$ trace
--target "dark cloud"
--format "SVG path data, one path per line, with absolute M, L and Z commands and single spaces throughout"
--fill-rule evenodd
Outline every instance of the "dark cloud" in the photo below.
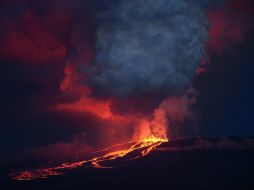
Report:
M 84 73 L 93 75 L 86 83 L 92 86 L 96 93 L 100 95 L 107 95 L 117 97 L 122 97 L 131 96 L 139 94 L 146 95 L 150 94 L 164 96 L 183 91 L 189 85 L 198 64 L 203 53 L 203 47 L 208 35 L 209 24 L 206 15 L 206 11 L 210 4 L 206 1 L 196 1 L 174 0 L 146 1 L 142 0 L 136 1 L 129 0 L 127 1 L 121 1 L 115 4 L 107 10 L 98 15 L 98 19 L 95 52 L 95 59 L 92 67 L 88 69 L 84 69 Z

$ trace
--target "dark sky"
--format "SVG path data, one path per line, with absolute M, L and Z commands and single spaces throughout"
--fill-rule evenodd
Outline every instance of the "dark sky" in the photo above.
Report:
M 129 127 L 117 128 L 117 122 L 112 118 L 105 121 L 105 114 L 107 114 L 107 100 L 93 100 L 90 104 L 78 96 L 88 90 L 77 81 L 79 77 L 76 72 L 80 67 L 84 67 L 93 60 L 94 54 L 93 49 L 95 32 L 97 25 L 94 16 L 97 11 L 104 9 L 109 3 L 85 1 L 40 1 L 25 0 L 21 1 L 7 0 L 0 3 L 0 64 L 1 68 L 0 87 L 0 155 L 8 155 L 28 151 L 40 156 L 42 151 L 54 158 L 57 151 L 58 157 L 68 156 L 74 152 L 78 154 L 84 154 L 101 145 L 111 144 L 121 139 L 124 133 L 129 134 L 133 132 Z M 231 0 L 207 12 L 208 17 L 211 23 L 208 42 L 204 46 L 206 47 L 205 64 L 200 72 L 194 77 L 192 86 L 198 91 L 197 103 L 192 107 L 195 114 L 195 121 L 184 123 L 188 130 L 184 132 L 184 136 L 192 136 L 192 124 L 198 132 L 194 135 L 203 136 L 254 136 L 254 119 L 253 114 L 254 98 L 254 57 L 253 53 L 254 47 L 254 27 L 251 21 L 254 19 L 254 7 L 252 1 Z M 123 101 L 113 100 L 114 104 L 113 109 L 120 113 L 122 107 L 139 117 L 143 117 L 152 108 L 156 105 L 157 99 L 140 97 L 132 98 Z M 130 122 L 124 122 L 123 126 L 130 126 Z M 84 102 L 86 108 L 82 108 L 82 100 Z M 75 102 L 69 106 L 68 102 Z M 112 140 L 112 136 L 119 137 Z M 87 62 L 85 66 L 81 62 Z M 139 107 L 135 106 L 138 101 Z M 74 111 L 79 109 L 83 111 Z
M 254 82 L 253 68 L 254 69 L 253 63 L 254 59 L 253 52 L 253 27 L 246 35 L 245 39 L 240 45 L 232 45 L 229 51 L 223 53 L 223 55 L 217 55 L 213 57 L 209 66 L 209 72 L 197 78 L 195 84 L 200 94 L 198 105 L 201 121 L 201 128 L 200 126 L 201 135 L 210 136 L 253 136 L 254 132 L 253 123 L 254 123 L 253 110 L 254 101 L 253 100 L 254 90 L 253 86 Z

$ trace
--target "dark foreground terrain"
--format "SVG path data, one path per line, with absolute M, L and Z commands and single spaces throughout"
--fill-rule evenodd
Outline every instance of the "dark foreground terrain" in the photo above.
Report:
M 254 138 L 248 138 L 241 139 L 237 138 L 224 138 L 222 139 L 180 139 L 163 144 L 147 156 L 134 160 L 128 160 L 127 158 L 119 159 L 114 161 L 115 169 L 96 169 L 83 167 L 68 171 L 65 175 L 59 176 L 53 176 L 46 179 L 42 179 L 30 181 L 15 181 L 2 176 L 0 183 L 0 190 L 83 190 L 92 189 L 140 189 L 190 189 L 223 189 L 254 190 Z

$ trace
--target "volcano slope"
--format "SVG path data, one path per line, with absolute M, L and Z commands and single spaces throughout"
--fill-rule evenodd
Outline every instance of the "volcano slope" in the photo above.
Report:
M 143 157 L 137 157 L 140 153 L 140 149 L 131 152 L 120 158 L 102 162 L 104 168 L 98 168 L 83 166 L 71 170 L 65 171 L 63 175 L 50 176 L 45 179 L 37 179 L 26 181 L 20 181 L 11 179 L 4 174 L 2 176 L 0 185 L 2 190 L 61 190 L 66 189 L 70 190 L 93 189 L 205 189 L 254 189 L 254 138 L 231 138 L 196 138 L 180 139 L 168 142 L 165 142 L 161 144 L 148 154 Z

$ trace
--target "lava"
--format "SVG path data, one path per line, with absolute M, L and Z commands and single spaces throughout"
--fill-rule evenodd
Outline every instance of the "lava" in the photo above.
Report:
M 140 140 L 136 142 L 128 142 L 121 144 L 95 152 L 93 155 L 98 155 L 94 156 L 90 159 L 77 162 L 64 163 L 58 166 L 46 168 L 31 170 L 23 171 L 15 173 L 10 174 L 10 177 L 15 180 L 31 180 L 47 178 L 50 176 L 62 175 L 68 170 L 73 169 L 84 166 L 84 167 L 101 168 L 99 169 L 106 168 L 112 168 L 114 167 L 111 161 L 122 158 L 128 156 L 127 160 L 131 160 L 146 156 L 152 151 L 165 142 L 169 142 L 167 138 L 160 138 L 152 135 L 148 137 Z M 107 164 L 103 163 L 107 162 Z

